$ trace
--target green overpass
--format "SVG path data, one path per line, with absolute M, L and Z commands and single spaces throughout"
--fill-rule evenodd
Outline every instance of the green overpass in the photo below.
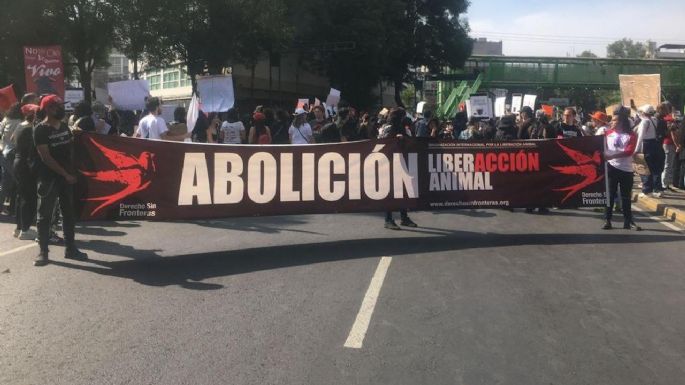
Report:
M 673 101 L 682 101 L 685 97 L 685 60 L 579 58 L 492 56 L 472 56 L 465 64 L 464 69 L 446 69 L 440 74 L 428 78 L 439 81 L 437 96 L 438 112 L 443 116 L 452 116 L 457 105 L 474 93 L 489 89 L 506 89 L 512 92 L 534 92 L 540 95 L 563 94 L 568 91 L 581 89 L 592 90 L 619 90 L 619 74 L 661 74 L 662 93 Z
M 662 90 L 667 91 L 680 91 L 685 90 L 685 60 L 645 60 L 623 59 L 584 58 L 522 57 L 507 57 L 473 56 L 466 62 L 463 70 L 445 71 L 442 75 L 481 74 L 482 81 L 481 88 L 561 88 L 619 89 L 618 74 L 661 74 L 662 82 Z

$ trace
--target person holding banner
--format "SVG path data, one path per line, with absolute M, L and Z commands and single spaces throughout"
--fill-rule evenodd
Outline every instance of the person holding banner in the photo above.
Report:
M 582 130 L 577 126 L 577 111 L 573 108 L 569 107 L 564 110 L 563 115 L 563 120 L 558 126 L 557 130 L 557 134 L 559 138 L 574 138 L 583 136 Z
M 38 256 L 34 262 L 34 266 L 43 266 L 48 264 L 48 245 L 50 238 L 50 227 L 52 222 L 55 206 L 59 203 L 63 218 L 63 230 L 66 243 L 65 258 L 82 261 L 88 259 L 86 254 L 78 250 L 75 244 L 75 222 L 73 186 L 76 182 L 73 154 L 73 135 L 66 124 L 62 121 L 65 116 L 64 102 L 57 95 L 48 95 L 41 100 L 40 110 L 47 116 L 34 130 L 34 140 L 38 154 L 37 190 L 38 194 L 38 218 L 37 222 L 40 251 Z
M 639 231 L 640 227 L 635 225 L 632 219 L 631 198 L 633 183 L 633 172 L 632 157 L 636 150 L 638 138 L 631 128 L 630 115 L 630 110 L 624 107 L 618 107 L 614 113 L 615 119 L 613 126 L 605 135 L 605 155 L 607 170 L 609 203 L 606 208 L 604 230 L 611 230 L 614 205 L 617 193 L 620 188 L 620 195 L 624 220 L 624 229 L 633 229 Z
M 404 124 L 404 119 L 406 116 L 406 111 L 402 108 L 399 107 L 392 110 L 389 115 L 389 124 L 383 127 L 378 139 L 391 138 L 396 138 L 400 140 L 411 135 L 411 129 L 407 129 Z M 401 226 L 413 228 L 419 227 L 409 217 L 406 209 L 400 210 L 401 222 Z M 402 230 L 394 221 L 392 211 L 386 212 L 385 225 L 385 229 L 396 230 Z

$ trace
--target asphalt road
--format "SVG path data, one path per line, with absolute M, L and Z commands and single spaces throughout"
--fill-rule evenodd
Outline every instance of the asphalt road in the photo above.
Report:
M 156 223 L 134 222 L 84 224 L 77 229 L 80 245 L 92 260 L 84 263 L 64 261 L 61 248 L 52 247 L 52 264 L 39 269 L 31 265 L 38 247 L 11 237 L 12 224 L 0 223 L 0 384 L 481 384 L 679 384 L 685 376 L 685 235 L 650 219 L 637 217 L 646 232 L 602 231 L 599 215 L 589 210 L 557 210 L 546 216 L 500 211 L 465 210 L 411 215 L 421 228 L 396 232 L 383 229 L 382 215 L 334 215 L 251 218 L 185 223 Z M 345 347 L 352 338 L 362 347 Z

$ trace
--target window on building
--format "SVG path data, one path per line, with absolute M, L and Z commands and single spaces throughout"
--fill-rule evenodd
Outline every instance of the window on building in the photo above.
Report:
M 181 68 L 180 73 L 181 71 L 180 87 L 190 87 L 192 84 L 191 79 L 187 72 Z
M 150 90 L 157 90 L 161 89 L 161 75 L 157 74 L 148 74 L 146 77 L 149 82 L 150 86 Z
M 163 88 L 166 89 L 175 88 L 179 87 L 180 73 L 178 70 L 171 70 L 169 71 L 165 71 L 163 77 Z

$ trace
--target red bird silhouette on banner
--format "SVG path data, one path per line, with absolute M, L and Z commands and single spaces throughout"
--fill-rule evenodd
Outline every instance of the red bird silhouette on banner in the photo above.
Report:
M 94 215 L 103 209 L 123 199 L 147 188 L 152 182 L 148 178 L 150 171 L 155 172 L 154 154 L 146 151 L 142 152 L 138 158 L 121 152 L 110 149 L 98 143 L 91 136 L 89 139 L 105 156 L 115 168 L 114 170 L 92 172 L 79 170 L 81 174 L 89 178 L 100 182 L 121 184 L 125 187 L 122 190 L 114 194 L 100 197 L 85 199 L 87 201 L 104 202 L 92 211 L 90 215 Z
M 586 187 L 596 183 L 605 177 L 599 174 L 599 167 L 602 161 L 600 152 L 596 150 L 591 157 L 583 153 L 565 146 L 559 142 L 557 143 L 567 155 L 577 163 L 577 165 L 571 166 L 549 166 L 553 169 L 562 174 L 569 175 L 576 175 L 584 177 L 582 181 L 574 185 L 552 190 L 554 191 L 569 192 L 561 202 L 564 203 L 573 196 Z

